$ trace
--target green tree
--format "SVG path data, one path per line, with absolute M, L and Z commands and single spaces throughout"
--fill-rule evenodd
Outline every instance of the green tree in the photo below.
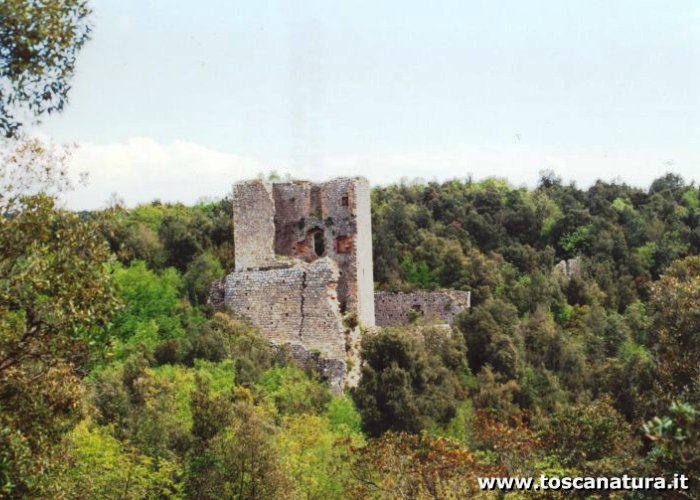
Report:
M 209 252 L 204 252 L 199 255 L 188 265 L 187 270 L 183 277 L 188 296 L 193 304 L 202 305 L 206 304 L 211 284 L 216 280 L 224 276 L 224 271 L 218 259 Z
M 69 433 L 63 445 L 64 461 L 62 470 L 50 479 L 50 484 L 47 489 L 56 498 L 115 498 L 128 499 L 157 498 L 183 498 L 181 485 L 177 480 L 181 472 L 177 463 L 166 460 L 154 460 L 121 442 L 112 435 L 109 428 L 97 426 L 88 420 L 83 420 Z
M 700 257 L 694 256 L 674 262 L 663 276 L 652 288 L 652 296 L 650 310 L 652 316 L 651 337 L 654 352 L 658 361 L 659 398 L 670 403 L 669 399 L 681 397 L 692 403 L 700 403 L 700 324 Z
M 343 483 L 350 479 L 348 464 L 349 458 L 348 448 L 339 444 L 346 441 L 355 445 L 364 444 L 358 435 L 346 434 L 349 429 L 341 427 L 335 432 L 331 429 L 327 420 L 321 416 L 306 413 L 285 417 L 282 423 L 282 430 L 277 436 L 275 447 L 279 455 L 281 464 L 302 498 L 343 498 Z
M 456 415 L 458 404 L 466 395 L 464 383 L 467 374 L 462 341 L 456 336 L 428 332 L 429 354 L 424 338 L 415 332 L 400 330 L 389 330 L 373 335 L 365 336 L 362 341 L 362 354 L 364 361 L 360 383 L 353 393 L 353 398 L 362 417 L 363 430 L 371 436 L 377 436 L 388 430 L 416 433 L 434 424 L 445 425 Z
M 250 393 L 245 390 L 239 391 L 240 396 L 234 404 L 232 397 L 220 396 L 212 398 L 207 384 L 200 380 L 191 400 L 192 411 L 194 419 L 193 427 L 197 440 L 187 457 L 186 488 L 189 497 L 207 499 L 232 498 L 250 499 L 261 498 L 277 498 L 288 489 L 288 483 L 281 470 L 277 454 L 273 447 L 274 428 L 259 409 L 250 403 Z
M 232 360 L 235 366 L 237 384 L 249 387 L 258 382 L 266 371 L 273 365 L 273 351 L 268 340 L 263 337 L 258 331 L 248 324 L 242 321 L 233 319 L 223 313 L 216 313 L 211 319 L 195 330 L 191 336 L 191 347 L 185 358 L 185 362 L 190 365 L 195 363 L 197 359 L 213 361 Z
M 77 375 L 88 364 L 89 346 L 102 344 L 117 301 L 106 266 L 111 259 L 107 246 L 94 225 L 88 221 L 83 221 L 75 214 L 57 209 L 52 198 L 41 195 L 20 200 L 21 209 L 11 217 L 0 218 L 0 406 L 0 428 L 4 429 L 0 450 L 0 486 L 13 495 L 32 494 L 40 487 L 40 481 L 62 435 L 78 417 L 82 390 Z
M 22 124 L 22 114 L 28 112 L 36 117 L 62 111 L 67 98 L 78 52 L 88 40 L 91 28 L 89 21 L 90 10 L 85 0 L 3 0 L 0 4 L 0 129 L 7 137 L 15 135 Z
M 388 430 L 405 431 L 415 433 L 428 426 L 426 416 L 421 414 L 414 393 L 423 389 L 425 381 L 424 376 L 425 362 L 420 355 L 416 341 L 396 332 L 387 332 L 362 339 L 362 354 L 364 361 L 360 383 L 354 393 L 354 399 L 363 419 L 363 429 L 371 436 L 378 436 Z
M 161 342 L 184 338 L 186 330 L 190 323 L 196 324 L 203 321 L 185 300 L 181 297 L 182 279 L 176 269 L 168 268 L 159 273 L 148 269 L 143 261 L 133 261 L 127 268 L 119 264 L 114 267 L 114 282 L 124 306 L 114 317 L 114 332 L 117 356 L 122 359 L 131 352 L 144 346 L 150 352 L 154 351 Z M 167 355 L 161 360 L 166 363 Z
M 631 439 L 631 427 L 613 407 L 608 399 L 600 399 L 593 402 L 564 407 L 542 422 L 542 440 L 547 449 L 558 456 L 564 465 L 570 466 L 592 475 L 620 475 L 625 472 L 629 473 L 636 461 L 637 440 Z
M 471 369 L 475 374 L 486 364 L 491 365 L 495 371 L 502 374 L 508 378 L 515 378 L 521 367 L 521 351 L 518 345 L 518 339 L 515 332 L 515 326 L 517 322 L 517 310 L 510 304 L 501 300 L 495 300 L 491 299 L 470 311 L 464 313 L 458 318 L 457 325 L 464 336 L 467 349 L 467 358 Z
M 300 368 L 293 366 L 275 366 L 262 376 L 258 387 L 262 397 L 270 400 L 279 414 L 284 415 L 289 415 L 305 413 L 316 413 L 323 409 L 330 399 L 330 392 L 327 386 L 318 380 L 310 379 Z
M 406 277 L 406 281 L 411 284 L 423 289 L 426 289 L 437 284 L 437 280 L 433 273 L 430 271 L 426 262 L 422 261 L 415 263 L 410 255 L 404 257 L 401 263 L 401 269 Z
M 673 402 L 665 415 L 655 417 L 643 426 L 646 436 L 652 443 L 652 450 L 647 457 L 652 475 L 671 477 L 675 474 L 681 473 L 689 477 L 689 487 L 688 498 L 698 498 L 697 486 L 700 480 L 700 415 L 697 409 L 692 405 L 680 402 Z
M 200 211 L 196 210 L 177 212 L 172 211 L 164 217 L 158 229 L 159 236 L 164 246 L 166 257 L 166 265 L 175 267 L 181 272 L 185 272 L 189 264 L 197 254 L 209 247 L 210 243 L 209 235 L 213 225 L 212 221 Z

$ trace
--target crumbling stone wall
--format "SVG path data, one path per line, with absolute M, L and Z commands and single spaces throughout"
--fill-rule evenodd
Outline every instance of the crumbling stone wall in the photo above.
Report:
M 375 297 L 375 314 L 377 326 L 385 327 L 398 326 L 405 326 L 418 321 L 427 324 L 450 324 L 455 316 L 465 309 L 470 307 L 470 292 L 450 290 L 442 290 L 433 292 L 422 291 L 409 293 L 376 292 Z
M 580 275 L 582 263 L 580 257 L 576 257 L 571 259 L 566 260 L 562 260 L 554 267 L 553 272 L 562 276 L 567 280 L 574 276 Z
M 330 257 L 339 268 L 338 297 L 341 311 L 356 315 L 360 323 L 366 326 L 374 325 L 373 267 L 372 260 L 370 193 L 368 180 L 360 178 L 341 178 L 318 184 L 305 181 L 298 181 L 272 184 L 275 211 L 274 222 L 275 227 L 274 254 L 298 258 L 310 262 L 321 257 Z
M 308 264 L 304 263 L 288 267 L 262 270 L 249 270 L 231 273 L 225 280 L 225 305 L 231 310 L 247 318 L 274 344 L 280 346 L 286 345 L 293 346 L 295 352 L 315 352 L 320 357 L 337 361 L 345 367 L 346 347 L 345 330 L 339 310 L 336 290 L 338 274 L 337 265 L 327 257 Z
M 274 205 L 271 186 L 260 179 L 235 184 L 233 190 L 233 213 L 235 252 L 235 271 L 274 266 L 277 260 L 274 253 L 273 242 L 275 231 L 273 222 L 274 212 Z
M 346 321 L 368 327 L 374 326 L 374 304 L 369 183 L 361 178 L 342 178 L 319 184 L 297 181 L 271 184 L 261 180 L 243 181 L 233 186 L 234 212 L 235 270 L 222 282 L 213 286 L 210 298 L 213 305 L 222 304 L 233 313 L 247 318 L 276 346 L 290 346 L 293 353 L 304 353 L 302 361 L 316 360 L 330 378 L 331 387 L 342 388 L 348 356 L 357 356 L 358 329 L 344 326 L 345 320 L 354 317 L 359 321 Z
M 342 392 L 345 385 L 356 386 L 359 378 L 353 382 L 349 377 L 350 375 L 347 371 L 347 365 L 345 361 L 324 357 L 322 353 L 314 350 L 309 350 L 299 344 L 292 344 L 291 343 L 278 346 L 274 346 L 276 350 L 281 351 L 290 356 L 305 369 L 313 369 L 320 375 L 322 379 L 328 382 L 332 390 L 338 393 Z

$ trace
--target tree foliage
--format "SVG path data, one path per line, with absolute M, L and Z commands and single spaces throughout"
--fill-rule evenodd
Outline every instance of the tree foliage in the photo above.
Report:
M 664 362 L 659 364 L 659 383 L 660 397 L 669 403 L 668 399 L 674 397 L 700 404 L 700 257 L 694 256 L 674 262 L 663 276 L 652 288 L 652 296 L 650 304 L 653 316 L 651 333 L 656 355 Z
M 24 116 L 27 112 L 35 117 L 62 111 L 67 99 L 78 53 L 88 39 L 91 29 L 89 21 L 90 10 L 85 0 L 4 0 L 0 5 L 0 129 L 7 137 L 15 135 L 22 124 Z
M 52 199 L 41 195 L 21 200 L 22 210 L 10 217 L 0 219 L 0 375 L 0 427 L 4 428 L 0 477 L 3 487 L 14 494 L 27 494 L 33 491 L 57 442 L 78 416 L 82 389 L 77 376 L 88 367 L 91 346 L 104 344 L 117 300 L 107 269 L 111 257 L 107 247 L 92 223 L 83 221 L 75 214 L 57 209 Z
M 365 337 L 362 342 L 362 356 L 364 361 L 360 383 L 354 393 L 354 398 L 363 420 L 363 428 L 369 436 L 378 436 L 387 431 L 416 433 L 427 428 L 433 423 L 446 424 L 456 413 L 458 402 L 466 396 L 465 379 L 468 374 L 461 339 L 443 335 L 430 331 L 423 333 L 396 330 Z
M 689 477 L 689 483 L 692 488 L 696 488 L 700 477 L 700 421 L 697 408 L 690 404 L 676 401 L 672 403 L 667 411 L 645 423 L 644 428 L 646 435 L 652 442 L 652 450 L 649 456 L 650 473 L 671 477 L 681 471 Z

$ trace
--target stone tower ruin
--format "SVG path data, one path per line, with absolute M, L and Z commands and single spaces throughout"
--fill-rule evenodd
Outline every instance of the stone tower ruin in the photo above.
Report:
M 214 307 L 248 319 L 274 345 L 291 350 L 292 355 L 304 364 L 316 367 L 334 390 L 339 391 L 346 385 L 355 383 L 359 376 L 359 336 L 362 328 L 409 326 L 413 324 L 448 326 L 461 311 L 470 306 L 470 292 L 454 290 L 418 291 L 411 293 L 374 292 L 369 182 L 363 178 L 339 178 L 322 183 L 304 181 L 268 182 L 260 179 L 237 182 L 233 188 L 233 212 L 235 255 L 235 271 L 212 285 L 209 301 Z
M 274 344 L 289 346 L 294 353 L 302 357 L 317 356 L 333 387 L 342 387 L 348 358 L 353 352 L 353 341 L 359 333 L 357 326 L 372 327 L 375 323 L 369 182 L 362 178 L 340 178 L 323 183 L 297 181 L 269 183 L 262 180 L 249 180 L 236 183 L 233 190 L 235 255 L 235 270 L 225 278 L 223 290 L 224 305 L 232 312 L 247 318 Z

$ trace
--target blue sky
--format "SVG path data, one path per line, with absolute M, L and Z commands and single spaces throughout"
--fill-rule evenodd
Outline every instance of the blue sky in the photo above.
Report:
M 79 57 L 70 103 L 62 115 L 47 118 L 37 132 L 80 145 L 73 158 L 74 168 L 89 171 L 92 184 L 69 195 L 69 205 L 79 209 L 101 206 L 113 191 L 132 204 L 156 198 L 191 202 L 203 196 L 223 196 L 235 180 L 273 169 L 298 177 L 317 178 L 362 174 L 376 184 L 415 178 L 431 179 L 501 176 L 516 184 L 534 185 L 541 169 L 549 168 L 585 187 L 597 178 L 616 179 L 643 186 L 670 169 L 692 180 L 700 170 L 700 4 L 690 1 L 600 0 L 379 1 L 266 1 L 92 0 L 94 36 Z

